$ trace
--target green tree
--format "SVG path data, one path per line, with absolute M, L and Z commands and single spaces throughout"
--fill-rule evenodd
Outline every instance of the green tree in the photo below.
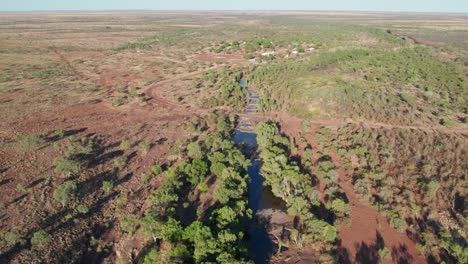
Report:
M 198 159 L 194 159 L 191 163 L 186 165 L 184 168 L 185 175 L 186 173 L 188 177 L 188 181 L 193 185 L 196 185 L 202 181 L 206 178 L 208 171 L 208 167 L 207 163 L 203 161 Z
M 335 241 L 337 237 L 337 231 L 336 227 L 331 225 L 328 225 L 324 228 L 322 236 L 324 240 L 325 241 L 331 243 L 335 242 Z
M 5 232 L 7 233 L 3 234 L 3 240 L 10 246 L 14 246 L 18 244 L 23 244 L 24 242 L 24 241 L 21 237 L 19 233 L 15 231 L 11 231 L 9 232 Z
M 46 232 L 42 230 L 35 232 L 32 237 L 30 243 L 35 247 L 44 247 L 49 244 L 50 240 L 50 235 Z
M 200 221 L 195 221 L 189 226 L 185 229 L 183 237 L 186 240 L 194 244 L 194 251 L 193 256 L 196 262 L 196 263 L 200 263 L 204 260 L 210 255 L 217 253 L 220 249 L 218 247 L 219 243 L 213 236 L 211 229 L 207 226 L 203 225 Z
M 53 197 L 58 203 L 59 201 L 64 208 L 70 201 L 74 196 L 77 189 L 77 184 L 73 181 L 66 181 L 56 189 L 53 193 Z
M 163 226 L 160 231 L 161 238 L 167 241 L 172 242 L 177 242 L 181 240 L 183 236 L 184 232 L 184 230 L 181 225 L 180 222 L 172 218 L 169 218 L 168 220 Z
M 69 157 L 60 157 L 55 160 L 54 165 L 55 163 L 55 170 L 56 172 L 61 174 L 66 177 L 79 174 L 82 170 L 84 166 L 84 164 L 82 161 L 73 159 Z
M 187 145 L 187 153 L 190 158 L 195 159 L 202 159 L 203 157 L 203 152 L 201 147 L 197 142 L 193 142 Z
M 349 204 L 345 203 L 342 199 L 334 199 L 332 202 L 331 207 L 333 211 L 337 213 L 342 215 L 343 214 L 348 214 L 350 210 Z

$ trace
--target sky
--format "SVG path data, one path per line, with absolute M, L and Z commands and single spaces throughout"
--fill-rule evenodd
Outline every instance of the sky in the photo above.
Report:
M 395 11 L 418 12 L 447 12 L 468 13 L 468 0 L 0 0 L 0 11 L 26 11 L 49 10 L 162 10 L 335 10 L 358 11 Z

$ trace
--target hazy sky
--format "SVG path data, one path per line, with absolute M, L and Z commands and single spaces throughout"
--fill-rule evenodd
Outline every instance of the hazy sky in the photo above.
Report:
M 0 11 L 19 11 L 42 10 L 115 10 L 140 9 L 163 10 L 351 10 L 374 11 L 408 11 L 431 12 L 455 12 L 468 13 L 468 0 L 280 0 L 169 0 L 0 0 Z

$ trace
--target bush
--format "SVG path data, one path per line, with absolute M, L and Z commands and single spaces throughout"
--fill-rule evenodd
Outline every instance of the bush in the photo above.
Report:
M 151 142 L 147 141 L 148 140 L 145 140 L 141 141 L 138 145 L 139 149 L 140 149 L 145 152 L 149 151 L 150 150 L 152 145 Z
M 155 248 L 152 249 L 148 252 L 143 259 L 142 264 L 151 264 L 158 263 L 159 253 L 157 249 Z
M 161 166 L 156 165 L 152 165 L 151 167 L 151 171 L 153 176 L 157 176 L 163 172 L 163 170 Z
M 128 199 L 128 194 L 126 193 L 122 193 L 116 198 L 115 203 L 116 207 L 120 209 L 122 209 L 127 205 Z
M 31 136 L 27 135 L 17 135 L 16 138 L 17 141 L 24 147 L 28 148 L 34 146 L 39 146 L 45 143 L 43 139 L 41 137 L 32 135 Z
M 102 184 L 102 190 L 103 190 L 107 193 L 111 191 L 114 186 L 114 185 L 113 181 L 103 181 Z
M 391 218 L 390 223 L 398 232 L 402 232 L 406 229 L 407 225 L 405 221 L 398 216 L 399 215 L 394 214 Z
M 126 140 L 123 140 L 120 144 L 120 146 L 119 146 L 121 150 L 125 150 L 124 151 L 130 148 L 131 146 L 130 142 Z
M 61 139 L 65 137 L 65 130 L 61 129 L 59 130 L 55 130 L 54 133 L 59 139 Z
M 34 233 L 30 241 L 33 247 L 44 247 L 48 245 L 50 241 L 50 237 L 48 233 L 42 230 Z
M 56 172 L 61 174 L 66 177 L 79 174 L 82 171 L 84 163 L 78 160 L 72 159 L 68 157 L 59 157 L 54 162 L 56 167 L 55 170 Z
M 202 192 L 206 192 L 208 189 L 209 188 L 207 184 L 203 182 L 198 184 L 198 189 Z
M 333 210 L 334 211 L 339 214 L 347 214 L 351 211 L 350 210 L 349 204 L 345 203 L 343 200 L 339 199 L 335 199 L 334 201 L 333 199 L 331 206 Z
M 72 181 L 67 181 L 61 185 L 55 190 L 52 197 L 64 207 L 68 204 L 75 194 L 77 187 L 76 183 Z
M 170 256 L 171 261 L 174 261 L 174 263 L 180 263 L 180 261 L 183 261 L 189 258 L 190 258 L 191 254 L 186 245 L 179 245 L 179 246 L 172 248 L 168 253 L 169 258 Z
M 114 165 L 120 170 L 121 170 L 126 166 L 127 162 L 127 157 L 125 156 L 121 157 L 118 157 L 114 159 Z
M 137 216 L 131 214 L 126 216 L 125 216 L 121 219 L 120 223 L 120 227 L 122 231 L 129 233 L 131 235 L 133 235 L 136 231 L 137 226 L 139 222 Z
M 17 184 L 16 188 L 18 191 L 25 192 L 27 191 L 25 186 L 22 184 Z
M 24 242 L 21 237 L 17 232 L 13 231 L 9 232 L 7 232 L 3 235 L 3 239 L 7 244 L 7 245 L 11 246 L 15 246 L 17 244 L 23 244 Z
M 187 145 L 187 153 L 190 158 L 195 159 L 202 159 L 203 157 L 203 152 L 201 147 L 198 143 L 194 142 L 193 142 Z
M 390 259 L 391 257 L 391 251 L 386 247 L 383 248 L 378 250 L 379 257 L 384 260 Z
M 80 205 L 75 209 L 80 213 L 85 214 L 89 212 L 89 208 L 85 205 Z

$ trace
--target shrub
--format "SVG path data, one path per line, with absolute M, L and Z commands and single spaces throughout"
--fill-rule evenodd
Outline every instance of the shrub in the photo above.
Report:
M 244 58 L 248 60 L 255 58 L 253 54 L 249 53 L 248 53 L 244 55 Z
M 203 153 L 202 149 L 198 143 L 194 142 L 193 142 L 187 145 L 187 153 L 190 158 L 195 159 L 202 159 L 203 157 Z
M 27 191 L 25 186 L 22 184 L 17 184 L 16 188 L 18 191 L 25 192 Z
M 141 141 L 138 145 L 139 149 L 144 150 L 142 151 L 146 152 L 150 150 L 152 145 L 151 142 L 147 141 L 148 140 L 145 140 Z
M 130 148 L 131 146 L 130 142 L 126 140 L 123 140 L 120 144 L 120 146 L 119 146 L 121 150 L 125 150 L 124 151 Z
M 11 246 L 15 246 L 16 244 L 20 244 L 24 243 L 24 239 L 23 241 L 21 237 L 17 232 L 14 231 L 10 231 L 12 232 L 7 232 L 3 235 L 3 239 L 7 244 L 7 245 Z
M 80 213 L 85 214 L 89 212 L 89 208 L 85 205 L 80 205 L 75 209 Z
M 159 252 L 158 251 L 155 247 L 148 252 L 143 259 L 142 264 L 151 264 L 158 263 Z
M 198 189 L 202 192 L 206 192 L 208 189 L 209 188 L 207 184 L 203 182 L 198 184 Z
M 141 176 L 142 181 L 145 186 L 148 185 L 148 184 L 154 176 L 155 175 L 151 174 L 142 173 Z
M 337 231 L 336 227 L 335 227 L 331 225 L 327 225 L 324 229 L 322 235 L 324 241 L 329 242 L 333 242 L 336 240 L 337 236 Z
M 391 251 L 386 247 L 383 248 L 378 250 L 379 257 L 384 260 L 386 260 L 390 258 L 391 256 Z
M 114 185 L 113 181 L 103 181 L 102 184 L 102 190 L 103 190 L 107 193 L 111 191 L 114 186 Z
M 128 194 L 126 193 L 122 193 L 116 198 L 115 203 L 116 207 L 120 209 L 124 208 L 126 205 L 128 201 Z
M 67 181 L 61 185 L 55 190 L 52 197 L 64 207 L 67 205 L 74 195 L 76 190 L 77 190 L 77 186 L 75 182 L 71 181 Z
M 446 118 L 442 118 L 444 119 L 440 119 L 439 123 L 442 125 L 447 126 L 453 126 L 455 124 L 454 121 L 451 120 Z
M 48 233 L 42 230 L 41 230 L 34 233 L 30 241 L 33 247 L 45 247 L 50 241 L 50 237 Z
M 406 228 L 407 226 L 405 221 L 398 216 L 399 215 L 394 214 L 391 218 L 390 223 L 398 232 L 403 232 Z
M 131 235 L 133 235 L 136 231 L 137 226 L 138 224 L 138 220 L 137 216 L 131 214 L 123 217 L 120 222 L 120 226 L 121 230 L 130 234 Z
M 151 167 L 151 171 L 153 176 L 157 176 L 163 172 L 163 171 L 162 167 L 155 164 L 156 165 L 152 165 Z
M 127 157 L 125 156 L 121 157 L 118 157 L 114 159 L 114 165 L 120 170 L 121 170 L 126 166 L 127 162 Z
M 39 146 L 45 143 L 43 139 L 41 137 L 32 135 L 31 136 L 27 135 L 17 135 L 16 138 L 17 141 L 24 147 L 28 148 L 34 146 Z
M 55 160 L 55 171 L 66 177 L 79 174 L 82 170 L 84 166 L 83 162 L 82 162 L 78 160 L 72 159 L 68 157 L 60 157 Z
M 345 203 L 343 200 L 339 199 L 336 199 L 332 202 L 331 206 L 333 210 L 334 211 L 340 214 L 348 214 L 350 210 L 349 204 Z
M 180 245 L 171 249 L 168 253 L 168 255 L 170 258 L 176 262 L 173 263 L 179 263 L 179 261 L 183 261 L 183 260 L 188 259 L 191 255 L 190 251 L 188 250 L 187 246 L 182 244 L 183 245 Z M 177 259 L 178 261 L 175 261 L 174 259 Z
M 61 129 L 57 130 L 55 130 L 54 133 L 59 139 L 61 139 L 65 137 L 65 130 Z

